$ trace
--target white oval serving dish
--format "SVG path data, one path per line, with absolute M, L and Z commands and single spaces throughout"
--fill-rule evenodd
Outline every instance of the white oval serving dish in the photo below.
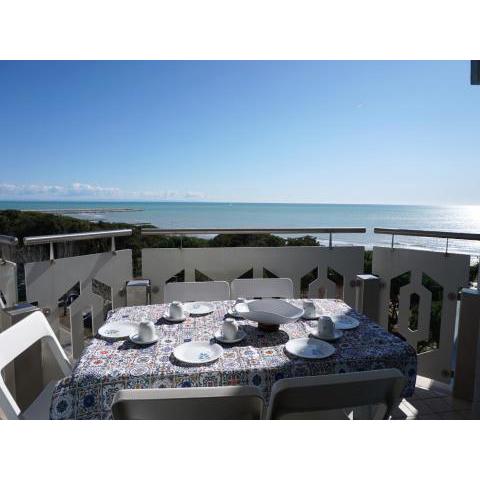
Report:
M 276 299 L 261 299 L 259 300 L 254 300 L 246 304 L 246 308 L 242 308 L 241 314 L 243 318 L 257 322 L 263 325 L 280 325 L 296 321 L 304 314 L 304 310 L 284 300 Z

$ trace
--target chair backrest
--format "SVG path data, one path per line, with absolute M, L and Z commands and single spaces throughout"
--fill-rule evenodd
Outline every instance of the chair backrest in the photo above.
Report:
M 267 415 L 267 419 L 309 419 L 322 418 L 322 414 L 329 412 L 378 405 L 384 405 L 383 419 L 388 419 L 391 415 L 392 410 L 398 405 L 406 380 L 403 374 L 396 368 L 370 371 L 328 375 L 288 378 L 277 381 L 273 386 Z
M 4 331 L 0 335 L 0 371 L 37 341 L 44 339 L 51 350 L 63 374 L 67 376 L 71 374 L 71 365 L 69 361 L 42 311 L 37 311 L 32 313 L 22 320 Z M 8 389 L 1 375 L 0 376 L 0 407 L 8 419 L 14 419 L 19 418 L 21 410 Z
M 175 388 L 122 390 L 116 393 L 111 410 L 114 419 L 148 420 L 181 420 L 185 419 L 192 420 L 247 420 L 262 419 L 264 412 L 264 400 L 261 393 L 255 386 L 229 386 L 225 387 Z
M 167 303 L 174 301 L 179 301 L 183 302 L 192 301 L 220 301 L 230 299 L 230 287 L 228 283 L 224 281 L 207 281 L 205 282 L 173 282 L 165 284 L 164 291 L 164 302 Z
M 240 297 L 247 298 L 293 298 L 293 283 L 291 279 L 287 278 L 270 278 L 266 279 L 260 278 L 255 278 L 251 279 L 236 279 L 231 282 L 231 290 L 232 300 Z

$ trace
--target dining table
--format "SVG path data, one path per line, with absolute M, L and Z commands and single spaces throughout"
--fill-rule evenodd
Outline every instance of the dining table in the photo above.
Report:
M 154 321 L 158 341 L 150 345 L 140 346 L 128 339 L 110 340 L 97 335 L 87 343 L 70 376 L 59 381 L 54 389 L 50 411 L 50 419 L 112 419 L 111 407 L 115 393 L 122 389 L 209 387 L 235 385 L 251 385 L 259 388 L 268 404 L 273 383 L 284 378 L 324 375 L 392 368 L 400 369 L 407 381 L 401 397 L 410 397 L 414 392 L 417 370 L 416 350 L 404 340 L 385 330 L 381 325 L 356 311 L 340 299 L 313 299 L 318 315 L 349 315 L 360 322 L 356 328 L 343 331 L 343 336 L 332 343 L 336 351 L 327 358 L 313 360 L 296 357 L 286 351 L 285 344 L 290 340 L 309 336 L 318 321 L 302 319 L 281 325 L 277 331 L 268 332 L 260 330 L 257 323 L 242 319 L 237 320 L 239 326 L 246 334 L 244 339 L 236 344 L 222 344 L 223 354 L 216 362 L 200 365 L 190 365 L 179 362 L 173 354 L 174 348 L 186 342 L 197 341 L 212 341 L 234 301 L 212 301 L 214 309 L 210 314 L 199 316 L 189 315 L 184 322 L 173 323 L 167 320 L 169 304 L 123 307 L 111 310 L 105 322 L 128 321 L 138 323 L 143 320 Z M 302 306 L 302 299 L 287 300 L 298 306 Z

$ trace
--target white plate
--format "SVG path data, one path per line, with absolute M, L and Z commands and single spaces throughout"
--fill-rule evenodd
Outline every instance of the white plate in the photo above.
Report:
M 333 355 L 336 349 L 330 344 L 324 341 L 314 338 L 299 338 L 291 340 L 286 343 L 285 348 L 290 354 L 307 359 L 322 359 Z
M 173 318 L 171 317 L 167 314 L 166 314 L 162 317 L 166 320 L 173 323 L 180 323 L 186 320 L 187 317 L 184 315 L 183 317 L 177 318 Z
M 223 352 L 223 348 L 218 343 L 202 342 L 196 341 L 198 342 L 190 342 L 184 343 L 178 346 L 172 351 L 176 359 L 184 363 L 193 364 L 203 364 L 213 362 L 222 356 Z
M 138 324 L 128 321 L 119 321 L 117 322 L 109 322 L 100 327 L 98 331 L 98 334 L 103 337 L 108 339 L 112 339 L 116 340 L 130 337 L 130 335 L 134 334 L 138 329 Z
M 335 329 L 333 337 L 322 336 L 317 333 L 319 332 L 315 329 L 308 329 L 310 334 L 316 338 L 327 341 L 333 341 L 337 340 L 343 336 L 343 331 L 339 329 Z
M 138 333 L 135 333 L 131 335 L 130 334 L 129 339 L 134 343 L 140 345 L 149 345 L 157 342 L 159 338 L 158 339 L 158 335 L 155 335 L 155 336 L 152 340 L 148 341 L 143 341 L 139 338 Z
M 336 329 L 346 330 L 351 329 L 358 327 L 359 323 L 359 321 L 355 318 L 348 315 L 332 315 L 331 318 L 335 325 Z
M 298 320 L 304 313 L 303 309 L 296 306 L 284 300 L 276 299 L 263 299 L 259 300 L 254 300 L 245 305 L 245 312 L 242 307 L 241 313 L 242 317 L 252 321 L 267 325 L 280 325 Z
M 195 315 L 206 315 L 211 313 L 216 309 L 212 303 L 204 302 L 191 302 L 184 304 L 184 309 L 187 313 Z
M 232 344 L 237 343 L 243 340 L 246 336 L 247 335 L 245 331 L 241 329 L 238 330 L 236 338 L 232 340 L 230 340 L 224 337 L 222 333 L 221 329 L 220 329 L 216 331 L 214 336 L 216 340 L 222 343 L 228 344 Z

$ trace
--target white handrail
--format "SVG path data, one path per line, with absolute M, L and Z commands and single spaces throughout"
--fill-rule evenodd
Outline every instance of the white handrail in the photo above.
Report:
M 16 237 L 4 235 L 0 235 L 0 245 L 14 246 L 18 244 L 18 238 Z
M 25 237 L 23 240 L 24 245 L 28 246 L 33 245 L 50 244 L 50 261 L 53 262 L 55 261 L 53 243 L 71 242 L 83 240 L 87 240 L 109 238 L 111 239 L 111 250 L 114 255 L 116 253 L 115 238 L 117 237 L 130 236 L 132 233 L 132 229 L 123 229 L 119 230 L 111 230 L 88 232 L 69 234 L 64 234 L 44 236 Z
M 374 233 L 380 234 L 384 234 L 406 236 L 432 237 L 437 238 L 451 239 L 472 240 L 476 240 L 480 241 L 480 233 L 467 233 L 461 232 L 439 231 L 408 229 L 382 228 L 374 228 Z
M 142 235 L 174 235 L 197 234 L 267 234 L 275 233 L 282 234 L 305 233 L 366 233 L 366 228 L 356 227 L 350 227 L 318 228 L 313 228 L 235 228 L 176 228 L 169 229 L 149 228 L 145 228 L 141 230 Z
M 148 228 L 142 229 L 141 233 L 146 236 L 161 235 L 178 235 L 182 236 L 186 235 L 205 234 L 272 234 L 296 234 L 300 233 L 307 234 L 329 233 L 329 248 L 333 247 L 332 233 L 365 233 L 367 228 L 359 227 L 335 227 L 331 228 L 319 227 L 312 228 L 272 228 L 268 229 L 252 228 L 184 228 L 170 229 Z
M 39 236 L 25 237 L 23 240 L 24 245 L 33 245 L 57 243 L 79 241 L 84 240 L 119 237 L 126 236 L 130 236 L 132 233 L 132 229 L 123 229 L 121 230 L 111 230 L 87 232 L 68 234 L 63 234 L 43 236 Z

